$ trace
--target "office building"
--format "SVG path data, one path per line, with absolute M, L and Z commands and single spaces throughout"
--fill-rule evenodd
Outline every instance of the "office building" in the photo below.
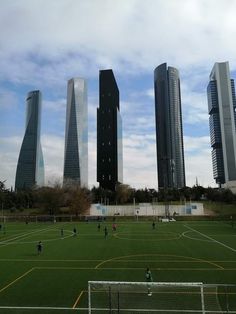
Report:
M 64 165 L 64 175 L 63 180 L 64 184 L 77 184 L 81 186 L 88 187 L 88 119 L 87 96 L 87 85 L 85 80 L 81 78 L 73 78 L 68 81 L 67 92 L 67 104 L 66 119 L 65 142 Z
M 229 62 L 222 62 L 220 63 L 215 63 L 210 75 L 210 80 L 207 89 L 209 118 L 212 153 L 213 175 L 216 182 L 220 186 L 236 180 L 236 131 L 235 127 L 236 113 L 236 103 L 234 81 L 230 77 Z
M 40 140 L 41 116 L 41 100 L 42 98 L 40 90 L 36 90 L 28 93 L 26 101 L 27 110 L 26 119 L 26 123 L 25 132 L 19 155 L 16 173 L 15 184 L 15 190 L 29 189 L 35 186 L 42 186 L 44 183 L 44 164 L 42 150 Z
M 99 107 L 97 110 L 97 180 L 102 188 L 114 191 L 117 184 L 122 183 L 123 179 L 123 165 L 122 142 L 122 122 L 119 110 L 119 92 L 115 78 L 112 70 L 101 70 L 99 74 Z
M 183 133 L 182 122 L 181 101 L 179 71 L 173 67 L 167 67 L 166 63 L 160 65 L 155 69 L 154 74 L 155 105 L 156 127 L 157 164 L 158 176 L 158 185 L 159 189 L 176 188 L 181 188 L 186 185 L 185 180 L 184 150 L 183 145 Z

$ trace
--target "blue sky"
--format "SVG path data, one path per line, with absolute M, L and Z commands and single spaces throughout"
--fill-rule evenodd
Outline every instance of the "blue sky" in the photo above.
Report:
M 234 0 L 111 0 L 15 0 L 5 1 L 1 0 L 0 6 L 0 180 L 6 180 L 7 187 L 14 186 L 15 174 L 18 156 L 24 133 L 26 94 L 31 90 L 40 89 L 43 95 L 42 112 L 41 139 L 45 163 L 46 181 L 52 183 L 62 178 L 63 166 L 67 79 L 74 77 L 83 77 L 87 79 L 88 85 L 89 137 L 89 186 L 97 185 L 96 178 L 96 109 L 98 105 L 98 76 L 101 69 L 113 69 L 120 92 L 120 110 L 123 122 L 123 147 L 124 183 L 137 188 L 157 188 L 157 176 L 154 107 L 153 74 L 155 67 L 164 62 L 180 71 L 182 104 L 185 159 L 187 185 L 192 186 L 197 181 L 204 186 L 214 186 L 212 171 L 208 121 L 206 89 L 210 72 L 215 62 L 229 61 L 232 77 L 236 77 L 236 21 L 235 16 L 236 4 Z

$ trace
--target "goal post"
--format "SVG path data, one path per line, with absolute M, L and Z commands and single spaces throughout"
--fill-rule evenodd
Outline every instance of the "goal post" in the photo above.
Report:
M 151 313 L 200 313 L 205 314 L 204 289 L 203 283 L 199 282 L 191 283 L 169 282 L 145 282 L 101 281 L 88 281 L 88 314 L 97 313 L 113 313 L 114 310 L 117 313 L 144 313 L 142 314 Z

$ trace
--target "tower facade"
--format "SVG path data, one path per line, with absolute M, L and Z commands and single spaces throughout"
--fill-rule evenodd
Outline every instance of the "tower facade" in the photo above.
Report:
M 210 75 L 210 80 L 207 88 L 209 119 L 212 153 L 213 175 L 215 180 L 219 185 L 236 180 L 236 130 L 235 126 L 236 116 L 236 103 L 234 81 L 230 77 L 229 62 L 223 62 L 221 63 L 215 63 Z
M 87 85 L 85 80 L 81 78 L 73 78 L 68 81 L 67 92 L 67 104 L 66 119 L 65 142 L 64 165 L 64 174 L 63 179 L 64 183 L 75 183 L 79 185 L 87 187 L 88 185 L 88 119 L 87 96 Z
M 185 176 L 184 154 L 183 139 L 182 117 L 181 104 L 180 82 L 178 69 L 171 67 L 167 67 L 167 63 L 165 63 L 158 66 L 154 71 L 155 108 L 156 126 L 157 165 L 158 173 L 158 188 L 181 188 L 186 185 Z
M 102 188 L 114 191 L 117 183 L 122 183 L 123 179 L 123 175 L 122 130 L 122 122 L 119 110 L 119 92 L 115 78 L 112 70 L 101 70 L 99 74 L 99 107 L 97 110 L 97 180 Z
M 25 132 L 19 155 L 16 173 L 15 184 L 15 190 L 29 189 L 36 185 L 41 186 L 44 184 L 44 164 L 42 150 L 40 140 L 41 116 L 41 100 L 42 98 L 40 90 L 36 90 L 28 93 L 26 101 L 26 123 Z

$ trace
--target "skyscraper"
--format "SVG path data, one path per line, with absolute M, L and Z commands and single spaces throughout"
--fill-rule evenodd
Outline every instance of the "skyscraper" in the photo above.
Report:
M 210 132 L 212 152 L 213 176 L 215 180 L 219 185 L 236 180 L 236 130 L 235 126 L 236 114 L 236 103 L 234 81 L 230 77 L 229 62 L 223 62 L 221 63 L 215 63 L 210 75 L 210 81 L 207 88 L 209 116 Z
M 97 180 L 102 188 L 112 190 L 114 191 L 117 183 L 122 183 L 123 179 L 123 165 L 122 142 L 122 122 L 119 110 L 119 92 L 115 78 L 112 70 L 101 70 L 99 74 L 99 107 L 97 110 Z
M 155 105 L 156 125 L 157 164 L 158 172 L 158 188 L 181 188 L 185 186 L 185 171 L 184 160 L 183 137 L 182 120 L 181 103 L 180 84 L 179 73 L 177 69 L 172 67 L 167 68 L 167 64 L 165 63 L 160 65 L 155 69 L 154 74 Z
M 68 81 L 67 94 L 66 128 L 65 133 L 65 143 L 64 166 L 64 176 L 63 180 L 65 183 L 69 182 L 78 184 L 82 186 L 88 186 L 88 124 L 87 93 L 87 85 L 85 80 L 81 78 L 73 78 Z
M 25 132 L 19 156 L 16 173 L 15 184 L 15 190 L 18 190 L 31 188 L 35 185 L 40 186 L 44 184 L 44 166 L 42 150 L 40 140 L 41 116 L 41 100 L 42 96 L 40 91 L 36 90 L 28 93 L 26 101 L 27 108 Z

